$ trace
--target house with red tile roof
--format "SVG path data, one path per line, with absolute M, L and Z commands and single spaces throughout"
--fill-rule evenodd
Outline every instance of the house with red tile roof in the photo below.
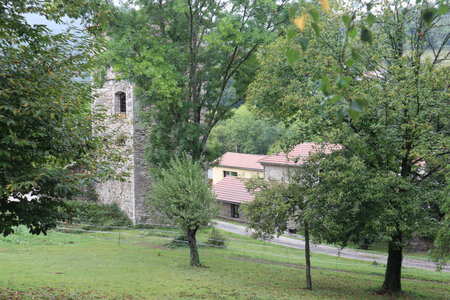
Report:
M 213 169 L 213 190 L 221 206 L 219 217 L 236 219 L 242 221 L 247 221 L 240 208 L 241 204 L 254 200 L 254 195 L 248 192 L 245 186 L 245 182 L 250 178 L 257 176 L 268 180 L 270 179 L 282 181 L 288 169 L 299 167 L 306 162 L 309 155 L 318 152 L 330 153 L 334 150 L 340 149 L 341 146 L 333 144 L 303 143 L 296 146 L 287 154 L 285 152 L 269 155 L 261 155 L 247 154 L 228 152 L 218 159 L 218 166 Z
M 231 218 L 243 221 L 245 221 L 245 218 L 240 210 L 240 205 L 245 202 L 253 200 L 254 196 L 248 192 L 245 186 L 245 181 L 251 178 L 256 177 L 263 178 L 263 174 L 264 168 L 258 161 L 266 157 L 266 155 L 262 155 L 228 152 L 217 159 L 217 165 L 212 170 L 213 176 L 213 189 L 221 206 L 221 210 L 219 216 L 223 218 Z
M 219 182 L 213 186 L 213 190 L 219 203 L 221 204 L 221 208 L 219 216 L 223 218 L 230 218 L 237 219 L 242 221 L 246 221 L 245 215 L 240 210 L 240 205 L 246 202 L 253 201 L 254 195 L 248 192 L 246 188 L 245 183 L 248 179 L 244 178 L 239 178 L 235 176 L 227 176 Z
M 299 167 L 305 163 L 310 155 L 314 153 L 321 152 L 328 154 L 335 150 L 341 149 L 340 145 L 325 143 L 322 144 L 309 142 L 307 143 L 302 143 L 297 145 L 287 154 L 282 151 L 276 154 L 269 155 L 265 157 L 258 161 L 264 168 L 263 178 L 266 180 L 272 179 L 281 181 L 286 174 L 287 168 L 294 168 Z
M 266 157 L 266 155 L 248 154 L 231 152 L 227 152 L 219 158 L 217 159 L 218 165 L 213 168 L 213 185 L 217 184 L 220 181 L 227 176 L 236 176 L 242 178 L 263 177 L 263 172 L 264 168 L 258 161 Z

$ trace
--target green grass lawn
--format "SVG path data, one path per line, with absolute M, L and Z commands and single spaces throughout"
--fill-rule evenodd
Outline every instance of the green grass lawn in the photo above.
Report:
M 383 280 L 384 266 L 314 253 L 312 259 L 313 291 L 305 290 L 303 251 L 265 243 L 242 236 L 222 232 L 229 241 L 226 249 L 207 247 L 200 247 L 200 257 L 205 267 L 193 268 L 189 266 L 189 248 L 169 248 L 165 246 L 180 232 L 168 229 L 70 233 L 52 231 L 46 236 L 31 236 L 21 229 L 18 234 L 0 239 L 0 299 L 16 298 L 23 299 L 41 298 L 56 299 L 125 298 L 180 299 L 184 298 L 205 299 L 298 299 L 385 299 L 393 296 L 376 294 Z M 450 293 L 450 274 L 404 268 L 403 293 L 397 296 L 406 299 L 446 299 Z M 199 242 L 207 240 L 209 230 L 205 230 L 199 233 Z
M 363 250 L 359 248 L 359 245 L 351 244 L 347 245 L 347 248 L 355 249 L 357 251 L 370 253 L 387 255 L 388 246 L 386 242 L 378 241 L 369 245 L 369 250 Z M 411 247 L 407 247 L 403 249 L 403 256 L 406 257 L 425 260 L 431 260 L 431 256 L 426 252 L 416 252 L 411 249 Z M 245 226 L 245 224 L 231 221 L 227 220 L 220 219 L 219 221 L 228 223 L 241 226 Z M 286 237 L 299 240 L 304 241 L 304 239 L 293 235 L 287 234 L 283 234 L 284 237 Z M 300 235 L 304 234 L 301 230 L 297 233 Z M 328 244 L 327 245 L 334 246 L 336 245 Z M 325 244 L 327 243 L 322 243 Z

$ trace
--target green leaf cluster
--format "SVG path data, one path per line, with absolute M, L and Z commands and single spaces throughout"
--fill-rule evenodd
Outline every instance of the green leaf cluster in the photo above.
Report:
M 255 52 L 259 46 L 273 40 L 278 32 L 279 24 L 287 20 L 283 10 L 285 1 L 278 3 L 272 0 L 232 0 L 224 2 L 210 1 L 135 1 L 138 10 L 132 7 L 118 9 L 115 19 L 111 20 L 112 25 L 107 34 L 110 38 L 104 58 L 120 75 L 135 84 L 140 107 L 141 119 L 150 132 L 146 158 L 152 165 L 166 167 L 171 158 L 186 152 L 195 159 L 204 159 L 207 149 L 207 142 L 212 129 L 219 121 L 230 117 L 230 110 L 245 99 L 248 84 L 254 77 L 257 66 Z
M 154 179 L 153 187 L 153 191 L 150 195 L 149 205 L 158 213 L 161 213 L 172 223 L 178 226 L 187 233 L 190 230 L 197 229 L 208 225 L 211 220 L 217 213 L 218 206 L 210 186 L 205 178 L 203 169 L 198 161 L 195 162 L 185 154 L 180 158 L 174 158 L 170 163 L 169 168 L 160 171 L 160 176 Z
M 51 33 L 45 25 L 30 25 L 22 14 L 31 13 L 39 14 L 60 24 L 63 16 L 77 17 L 92 25 L 97 22 L 104 11 L 88 9 L 94 7 L 103 7 L 100 1 L 33 1 L 17 0 L 2 2 L 0 7 L 0 233 L 7 235 L 13 232 L 13 227 L 23 224 L 34 234 L 44 233 L 56 225 L 55 221 L 68 217 L 57 207 L 64 204 L 60 200 L 73 197 L 78 191 L 83 180 L 94 180 L 94 169 L 99 166 L 106 168 L 105 161 L 98 160 L 99 154 L 96 150 L 103 146 L 98 136 L 92 132 L 92 123 L 96 120 L 103 119 L 102 115 L 94 115 L 89 112 L 92 96 L 90 85 L 85 79 L 90 67 L 93 43 L 97 40 L 73 28 L 58 34 Z
M 231 110 L 232 116 L 228 119 L 220 122 L 212 129 L 208 144 L 208 151 L 210 160 L 213 160 L 227 152 L 233 152 L 257 154 L 267 154 L 271 146 L 278 141 L 281 137 L 286 135 L 286 129 L 280 124 L 273 125 L 268 121 L 262 119 L 258 119 L 255 115 L 250 112 L 245 104 L 236 109 Z
M 212 189 L 206 178 L 205 173 L 200 162 L 194 160 L 185 153 L 179 158 L 173 158 L 167 168 L 160 171 L 159 176 L 154 178 L 153 187 L 153 191 L 149 196 L 149 204 L 155 215 L 158 215 L 168 222 L 177 226 L 182 229 L 187 237 L 187 241 L 190 248 L 190 262 L 191 266 L 199 266 L 201 265 L 197 248 L 196 234 L 199 229 L 206 226 L 210 223 L 212 218 L 218 214 L 219 207 Z

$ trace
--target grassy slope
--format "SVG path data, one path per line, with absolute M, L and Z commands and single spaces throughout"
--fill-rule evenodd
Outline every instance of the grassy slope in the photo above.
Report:
M 351 244 L 347 245 L 347 248 L 351 248 L 362 252 L 387 255 L 387 250 L 388 248 L 387 243 L 381 241 L 373 243 L 369 246 L 369 250 L 365 250 L 359 249 L 359 245 Z M 416 252 L 411 250 L 409 246 L 403 249 L 403 256 L 406 257 L 425 260 L 431 260 L 431 256 L 424 252 Z M 220 219 L 220 221 L 232 224 L 241 226 L 245 226 L 245 224 L 231 221 L 229 220 Z M 290 238 L 304 241 L 304 239 L 291 235 L 287 234 L 283 234 L 283 236 Z M 301 231 L 297 234 L 302 235 L 305 234 Z M 335 246 L 336 245 L 328 244 L 331 246 Z M 327 243 L 322 243 L 325 244 Z
M 377 295 L 376 291 L 383 281 L 384 266 L 373 266 L 368 263 L 314 254 L 312 265 L 325 269 L 312 269 L 314 288 L 312 292 L 302 289 L 304 285 L 303 251 L 267 244 L 244 237 L 226 233 L 230 249 L 200 248 L 201 261 L 208 267 L 202 268 L 192 268 L 188 266 L 188 248 L 169 249 L 164 246 L 177 233 L 172 231 L 158 232 L 159 237 L 155 237 L 155 232 L 147 231 L 129 230 L 120 233 L 120 245 L 118 232 L 73 234 L 57 232 L 52 232 L 47 236 L 34 237 L 23 233 L 0 240 L 0 298 L 14 297 L 19 290 L 27 294 L 17 294 L 21 298 L 42 297 L 104 298 L 150 298 L 171 299 L 192 297 L 213 299 L 226 298 L 252 299 L 293 298 L 323 299 L 327 298 L 368 299 L 390 297 Z M 404 290 L 403 298 L 444 298 L 450 294 L 450 275 L 405 268 L 403 284 Z M 206 232 L 200 234 L 200 240 L 206 240 Z

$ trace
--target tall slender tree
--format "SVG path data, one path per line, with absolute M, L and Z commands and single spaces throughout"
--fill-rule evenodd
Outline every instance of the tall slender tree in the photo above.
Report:
M 219 120 L 226 118 L 234 105 L 244 100 L 247 86 L 255 74 L 256 65 L 255 54 L 259 46 L 273 40 L 278 33 L 279 25 L 288 20 L 283 8 L 287 1 L 263 0 L 238 0 L 216 1 L 210 0 L 166 1 L 143 0 L 134 2 L 134 7 L 120 9 L 108 34 L 111 38 L 105 58 L 121 76 L 136 84 L 142 119 L 150 130 L 147 157 L 153 166 L 165 166 L 173 156 L 186 152 L 196 160 L 204 159 L 211 130 Z M 228 88 L 236 89 L 235 95 L 225 95 Z
M 274 235 L 281 235 L 286 231 L 288 222 L 293 222 L 296 226 L 296 228 L 303 231 L 305 243 L 306 287 L 311 290 L 312 286 L 311 272 L 310 249 L 311 233 L 315 233 L 316 229 L 323 229 L 315 223 L 318 219 L 314 212 L 313 206 L 318 202 L 316 198 L 321 197 L 321 193 L 318 187 L 319 164 L 311 159 L 302 166 L 288 169 L 282 182 L 272 180 L 266 181 L 262 179 L 256 178 L 249 180 L 246 185 L 249 190 L 256 195 L 254 201 L 245 204 L 244 208 L 247 213 L 250 223 L 249 228 L 254 229 L 252 236 L 256 238 L 270 238 Z M 320 237 L 320 234 L 316 234 L 315 237 Z

